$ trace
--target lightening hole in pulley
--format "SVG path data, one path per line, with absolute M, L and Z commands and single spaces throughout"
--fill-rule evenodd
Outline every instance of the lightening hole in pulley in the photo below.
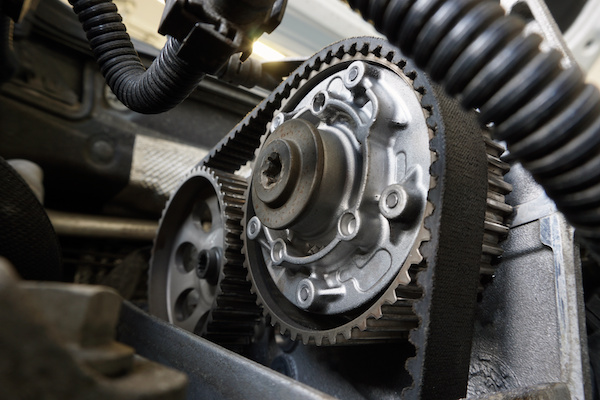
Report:
M 190 288 L 183 291 L 178 297 L 175 303 L 174 315 L 177 320 L 181 322 L 186 320 L 191 317 L 193 313 L 198 305 L 200 298 L 199 293 L 194 289 Z
M 199 226 L 203 231 L 207 233 L 211 231 L 212 227 L 212 214 L 210 209 L 208 205 L 205 201 L 198 201 L 194 206 L 192 213 L 192 217 L 197 226 Z

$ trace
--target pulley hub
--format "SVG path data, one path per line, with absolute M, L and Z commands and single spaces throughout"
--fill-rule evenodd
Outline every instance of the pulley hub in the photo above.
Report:
M 274 118 L 255 165 L 251 185 L 251 197 L 247 211 L 247 240 L 251 271 L 270 279 L 285 298 L 288 308 L 320 314 L 337 315 L 366 307 L 396 277 L 405 284 L 409 284 L 408 267 L 418 259 L 418 246 L 428 235 L 422 224 L 426 212 L 427 192 L 430 185 L 429 167 L 432 161 L 429 146 L 429 131 L 424 110 L 410 80 L 394 65 L 381 60 L 366 60 L 343 62 L 319 73 L 285 104 Z

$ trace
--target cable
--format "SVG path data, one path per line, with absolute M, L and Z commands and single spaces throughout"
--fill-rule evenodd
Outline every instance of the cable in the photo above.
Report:
M 525 24 L 520 18 L 506 14 L 497 1 L 457 0 L 347 0 L 351 7 L 360 12 L 365 20 L 372 21 L 376 28 L 443 86 L 450 95 L 457 97 L 465 108 L 479 108 L 481 124 L 494 124 L 494 138 L 506 141 L 512 159 L 521 161 L 556 203 L 558 208 L 578 231 L 579 236 L 599 258 L 600 256 L 600 102 L 598 88 L 584 83 L 584 75 L 576 65 L 565 70 L 560 66 L 561 56 L 557 51 L 540 52 L 539 45 L 542 39 L 535 35 L 524 36 Z
M 93 52 L 107 83 L 121 102 L 134 111 L 147 114 L 161 113 L 170 109 L 182 102 L 196 87 L 205 74 L 176 55 L 180 45 L 177 39 L 170 37 L 159 55 L 147 70 L 140 61 L 116 7 L 110 0 L 69 0 L 83 27 Z

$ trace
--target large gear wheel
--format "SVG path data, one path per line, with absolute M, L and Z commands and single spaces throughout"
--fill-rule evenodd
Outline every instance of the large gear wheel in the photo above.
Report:
M 255 296 L 250 293 L 250 285 L 247 281 L 241 251 L 242 243 L 240 238 L 242 210 L 246 185 L 244 180 L 232 174 L 217 171 L 204 167 L 197 167 L 189 173 L 170 198 L 163 213 L 153 248 L 149 277 L 149 308 L 151 313 L 172 323 L 227 347 L 235 349 L 250 343 L 260 313 Z
M 256 163 L 247 202 L 245 222 L 245 249 L 253 287 L 266 314 L 282 333 L 306 343 L 333 344 L 354 340 L 365 342 L 385 339 L 392 340 L 418 325 L 409 299 L 419 295 L 419 288 L 411 284 L 410 267 L 422 262 L 419 246 L 431 236 L 423 223 L 434 207 L 427 200 L 427 190 L 435 185 L 435 178 L 429 175 L 429 168 L 436 155 L 428 147 L 434 131 L 426 123 L 428 112 L 420 103 L 421 95 L 414 89 L 412 80 L 404 75 L 399 67 L 384 59 L 360 54 L 321 64 L 286 100 L 270 125 L 271 134 L 265 139 Z M 364 178 L 378 168 L 378 177 Z M 387 103 L 383 108 L 378 103 L 384 96 Z M 374 210 L 381 217 L 372 218 Z
M 441 120 L 435 117 L 437 101 L 433 96 L 434 89 L 395 53 L 383 51 L 381 46 L 361 47 L 347 44 L 348 52 L 323 51 L 313 58 L 312 70 L 282 100 L 257 159 L 247 199 L 244 227 L 245 250 L 251 282 L 266 315 L 281 332 L 306 343 L 327 344 L 397 340 L 419 324 L 419 315 L 412 310 L 423 293 L 423 287 L 417 283 L 417 274 L 427 267 L 419 250 L 431 236 L 425 220 L 441 205 L 435 191 L 438 175 L 428 173 L 441 149 L 435 149 L 435 136 Z M 486 137 L 488 165 L 486 209 L 480 251 L 480 272 L 485 276 L 493 275 L 492 258 L 501 254 L 498 242 L 507 231 L 503 218 L 512 210 L 504 202 L 504 196 L 511 188 L 501 179 L 508 167 L 499 158 L 503 148 Z M 352 148 L 359 149 L 359 160 L 352 159 Z M 359 176 L 358 182 L 346 182 L 353 176 Z M 471 121 L 471 129 L 481 132 Z M 295 75 L 289 81 L 299 80 Z

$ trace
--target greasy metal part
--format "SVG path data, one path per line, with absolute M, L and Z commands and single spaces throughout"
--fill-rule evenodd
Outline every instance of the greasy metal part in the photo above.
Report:
M 117 337 L 121 341 L 134 347 L 141 355 L 160 362 L 187 373 L 189 381 L 188 398 L 192 399 L 239 400 L 259 400 L 284 398 L 314 400 L 328 400 L 333 398 L 319 391 L 272 370 L 204 339 L 176 327 L 146 313 L 126 301 L 121 314 Z
M 141 135 L 136 135 L 133 150 L 129 186 L 128 191 L 137 191 L 137 194 L 149 195 L 151 200 L 159 203 L 162 207 L 169 196 L 178 185 L 182 175 L 192 169 L 198 161 L 206 155 L 207 151 L 198 147 L 181 144 L 168 140 Z
M 570 399 L 571 397 L 568 386 L 563 383 L 546 383 L 537 385 L 526 387 L 489 395 L 469 397 L 470 400 L 561 400 Z
M 472 396 L 482 396 L 495 392 L 521 388 L 549 382 L 561 382 L 566 385 L 573 399 L 591 399 L 591 389 L 579 253 L 573 234 L 573 230 L 555 210 L 554 206 L 546 201 L 544 191 L 520 164 L 515 164 L 505 178 L 515 189 L 506 199 L 516 210 L 508 239 L 502 244 L 504 252 L 493 282 L 484 289 L 482 302 L 478 305 L 478 317 L 476 322 L 468 394 Z
M 231 174 L 218 172 L 199 166 L 189 174 L 175 191 L 164 211 L 153 249 L 149 277 L 149 308 L 151 313 L 189 331 L 206 337 L 226 346 L 235 346 L 248 344 L 254 334 L 254 328 L 260 314 L 247 281 L 241 253 L 242 244 L 240 238 L 243 197 L 247 186 L 243 180 Z
M 74 285 L 66 283 L 50 282 L 36 282 L 26 281 L 19 284 L 36 308 L 40 310 L 47 321 L 52 323 L 57 332 L 58 339 L 65 344 L 76 360 L 106 376 L 118 376 L 126 373 L 133 367 L 134 349 L 114 341 L 115 330 L 122 301 L 118 293 L 114 290 L 106 287 L 86 285 Z
M 0 367 L 0 380 L 3 398 L 18 399 L 32 398 L 88 400 L 115 399 L 180 400 L 185 397 L 187 380 L 184 374 L 134 355 L 131 347 L 114 341 L 115 331 L 121 299 L 113 290 L 104 287 L 58 283 L 19 281 L 7 260 L 0 257 L 0 326 L 0 349 L 2 356 Z
M 573 397 L 577 399 L 586 399 L 586 381 L 585 376 L 589 374 L 589 361 L 587 355 L 587 341 L 585 323 L 580 316 L 583 312 L 583 292 L 577 289 L 581 284 L 580 257 L 579 246 L 573 241 L 574 229 L 567 223 L 562 214 L 556 213 L 550 216 L 540 219 L 540 240 L 546 246 L 552 249 L 555 272 L 555 285 L 558 333 L 561 340 L 559 348 L 561 363 L 561 380 L 567 384 Z
M 51 210 L 46 210 L 55 231 L 58 235 L 86 237 L 101 238 L 108 238 L 128 240 L 143 240 L 150 241 L 154 239 L 158 227 L 158 223 L 153 221 L 130 219 L 126 218 L 99 216 L 69 213 Z

